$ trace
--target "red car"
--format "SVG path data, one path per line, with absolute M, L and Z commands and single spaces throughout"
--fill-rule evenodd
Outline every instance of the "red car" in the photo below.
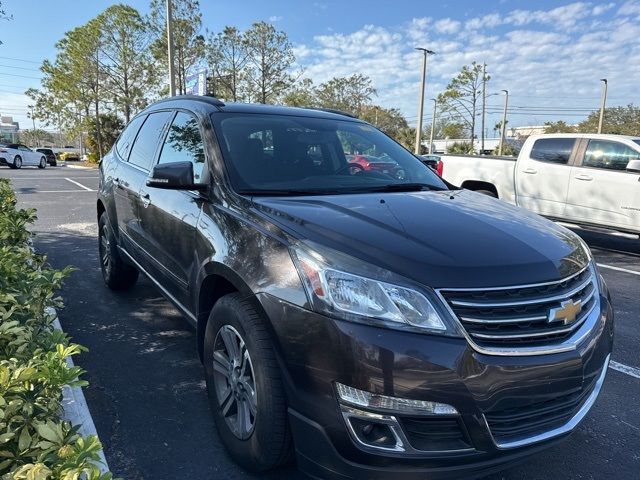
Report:
M 372 171 L 386 174 L 398 179 L 404 179 L 405 175 L 405 171 L 394 161 L 389 159 L 389 160 L 371 155 L 355 154 L 355 155 L 346 156 L 349 163 L 349 170 L 350 174 L 356 174 L 362 171 Z

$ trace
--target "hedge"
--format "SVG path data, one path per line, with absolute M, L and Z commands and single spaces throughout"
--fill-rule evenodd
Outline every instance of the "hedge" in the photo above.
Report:
M 50 307 L 62 308 L 62 299 L 54 295 L 72 269 L 55 270 L 46 265 L 46 256 L 36 253 L 31 246 L 31 235 L 27 227 L 36 219 L 35 209 L 16 209 L 16 198 L 8 179 L 0 179 L 0 480 L 111 480 L 112 474 L 100 472 L 98 452 L 103 448 L 96 436 L 81 437 L 77 432 L 79 427 L 63 420 L 61 403 L 63 386 L 83 386 L 87 384 L 79 378 L 84 371 L 67 363 L 67 358 L 82 352 L 84 348 L 71 342 L 65 334 L 52 326 L 55 316 Z

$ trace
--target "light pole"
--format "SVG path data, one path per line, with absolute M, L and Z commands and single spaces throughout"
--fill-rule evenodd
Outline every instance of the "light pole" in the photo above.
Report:
M 608 79 L 604 78 L 599 80 L 604 83 L 603 84 L 603 88 L 601 104 L 599 119 L 598 128 L 598 134 L 602 133 L 603 120 L 607 94 L 608 84 L 607 80 Z
M 508 104 L 508 97 L 509 93 L 508 90 L 500 90 L 505 93 L 505 99 L 501 129 L 501 135 L 499 145 L 498 155 L 502 155 L 504 140 L 505 142 L 506 120 Z
M 167 34 L 168 51 L 167 53 L 169 77 L 170 96 L 175 96 L 175 87 L 174 56 L 173 31 L 172 10 L 172 0 L 166 0 L 166 12 Z
M 428 152 L 431 156 L 432 151 L 434 132 L 434 128 L 436 119 L 436 115 L 437 101 L 435 98 L 432 98 L 433 104 L 433 113 L 431 126 L 430 137 L 429 147 Z
M 486 63 L 483 62 L 482 79 L 482 104 L 481 127 L 481 140 L 480 155 L 484 155 L 485 139 L 485 127 L 486 105 Z
M 34 107 L 35 106 L 31 105 L 26 106 L 30 109 L 31 115 L 30 114 L 33 124 L 33 131 L 32 129 L 33 134 L 33 138 L 36 143 L 36 146 L 40 146 L 38 144 L 39 142 L 36 136 L 36 130 L 34 112 Z
M 419 104 L 417 124 L 416 129 L 416 133 L 415 148 L 414 152 L 416 155 L 420 153 L 420 146 L 422 130 L 422 122 L 424 103 L 424 95 L 426 79 L 426 72 L 427 56 L 435 54 L 435 52 L 422 47 L 418 47 L 414 49 L 421 51 L 423 53 L 422 72 L 422 76 L 421 87 L 419 97 Z

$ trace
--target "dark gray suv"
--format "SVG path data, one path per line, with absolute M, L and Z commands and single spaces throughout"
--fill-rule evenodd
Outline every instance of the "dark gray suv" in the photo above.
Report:
M 179 96 L 153 104 L 132 120 L 101 164 L 97 205 L 101 267 L 106 284 L 113 289 L 131 288 L 142 271 L 197 329 L 197 351 L 203 363 L 212 410 L 221 439 L 231 456 L 244 467 L 258 472 L 273 469 L 295 457 L 301 470 L 320 478 L 435 478 L 485 475 L 551 445 L 573 431 L 593 405 L 603 385 L 613 341 L 613 314 L 608 292 L 587 246 L 575 234 L 545 219 L 489 197 L 449 186 L 412 154 L 367 123 L 338 112 L 256 105 L 226 104 L 214 98 Z M 402 178 L 382 170 L 350 170 L 348 159 L 357 154 L 378 157 L 404 171 Z

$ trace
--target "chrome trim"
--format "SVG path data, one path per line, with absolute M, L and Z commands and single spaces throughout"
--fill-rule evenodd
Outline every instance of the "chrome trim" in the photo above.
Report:
M 415 456 L 432 454 L 436 453 L 441 454 L 446 454 L 465 453 L 475 451 L 472 447 L 460 449 L 446 450 L 418 450 L 412 447 L 403 430 L 398 419 L 394 416 L 365 411 L 342 404 L 340 404 L 341 412 L 353 441 L 362 449 L 380 453 L 381 451 L 389 453 Z M 362 420 L 388 425 L 396 440 L 396 445 L 392 447 L 385 447 L 368 444 L 361 441 L 355 432 L 353 426 L 349 420 L 351 418 L 356 418 Z
M 595 287 L 594 294 L 596 299 L 591 310 L 586 316 L 585 320 L 572 336 L 559 343 L 549 345 L 530 347 L 484 347 L 476 343 L 468 332 L 451 306 L 443 295 L 441 291 L 451 291 L 454 289 L 436 289 L 435 293 L 451 317 L 456 323 L 460 331 L 471 347 L 479 353 L 488 355 L 503 356 L 521 356 L 544 355 L 572 351 L 584 340 L 593 329 L 600 318 L 600 302 L 598 293 L 596 273 L 592 270 L 592 281 Z M 559 281 L 546 283 L 548 284 L 561 283 L 583 272 L 584 269 L 579 272 L 571 276 Z M 523 286 L 515 286 L 513 287 L 505 287 L 505 289 L 526 288 Z M 457 289 L 460 291 L 473 291 L 473 289 Z M 529 285 L 532 286 L 539 286 L 545 284 Z M 476 290 L 476 291 L 487 290 L 486 288 Z
M 500 449 L 509 449 L 521 447 L 546 440 L 568 433 L 574 429 L 587 414 L 595 402 L 602 388 L 607 372 L 611 354 L 609 354 L 606 358 L 601 372 L 592 392 L 577 412 L 568 422 L 561 426 L 554 429 L 534 436 L 506 442 L 500 442 L 496 441 L 491 432 L 486 419 L 483 414 L 483 420 L 496 447 Z
M 535 321 L 540 321 L 545 320 L 549 317 L 545 315 L 540 316 L 524 317 L 512 317 L 499 320 L 489 320 L 481 319 L 470 317 L 459 317 L 463 322 L 492 325 L 505 325 L 510 324 L 525 323 Z
M 540 297 L 536 299 L 516 301 L 498 302 L 468 302 L 464 301 L 450 300 L 451 303 L 457 306 L 467 307 L 494 308 L 516 306 L 541 304 L 553 302 L 571 297 L 587 287 L 593 280 L 592 275 L 588 279 L 577 287 L 562 294 L 546 297 Z M 518 289 L 524 287 L 513 287 L 512 289 Z M 485 291 L 493 291 L 493 289 L 486 289 Z M 440 289 L 447 292 L 450 290 L 442 289 Z

